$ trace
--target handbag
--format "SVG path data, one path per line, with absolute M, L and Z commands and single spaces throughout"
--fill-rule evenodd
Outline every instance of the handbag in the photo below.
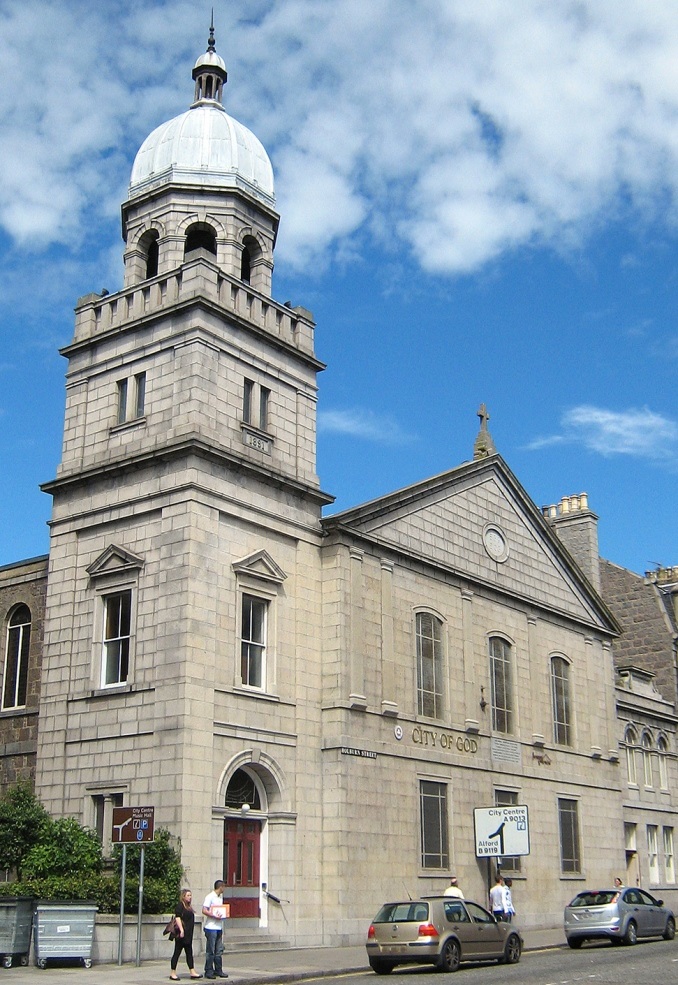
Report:
M 170 941 L 174 941 L 179 935 L 179 928 L 174 914 L 167 923 L 163 931 L 163 936 L 168 935 Z

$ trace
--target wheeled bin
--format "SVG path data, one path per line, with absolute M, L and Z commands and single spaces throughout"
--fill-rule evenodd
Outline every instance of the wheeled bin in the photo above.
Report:
M 35 900 L 31 897 L 20 897 L 0 897 L 0 952 L 2 964 L 5 968 L 10 968 L 17 957 L 22 965 L 27 965 L 30 946 L 34 906 Z
M 34 931 L 34 953 L 38 967 L 44 969 L 49 959 L 81 959 L 86 969 L 92 966 L 91 956 L 93 943 L 95 916 L 98 909 L 97 904 L 87 901 L 38 901 L 35 908 Z

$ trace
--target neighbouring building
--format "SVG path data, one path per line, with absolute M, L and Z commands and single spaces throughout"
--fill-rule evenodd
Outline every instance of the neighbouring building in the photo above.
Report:
M 49 556 L 0 568 L 0 614 L 4 620 L 0 766 L 3 783 L 30 774 L 48 811 L 75 816 L 97 829 L 108 847 L 114 805 L 155 806 L 156 822 L 180 837 L 188 882 L 197 894 L 224 875 L 235 926 L 302 945 L 359 942 L 380 902 L 395 895 L 442 891 L 455 871 L 466 895 L 484 899 L 493 859 L 476 858 L 474 808 L 528 806 L 530 854 L 503 858 L 523 927 L 555 926 L 567 901 L 588 882 L 609 883 L 639 846 L 629 831 L 656 827 L 658 859 L 671 831 L 671 863 L 627 869 L 648 887 L 676 890 L 672 856 L 676 769 L 675 617 L 656 582 L 623 572 L 655 600 L 650 623 L 661 627 L 659 648 L 650 667 L 625 620 L 625 604 L 599 564 L 595 516 L 581 496 L 541 511 L 494 448 L 484 407 L 471 461 L 353 509 L 323 517 L 332 500 L 316 476 L 316 414 L 319 371 L 312 314 L 272 298 L 273 254 L 278 226 L 272 166 L 259 140 L 222 108 L 226 70 L 211 33 L 207 51 L 193 67 L 194 99 L 190 109 L 152 132 L 135 158 L 127 201 L 122 206 L 125 276 L 122 290 L 79 299 L 73 340 L 61 351 L 68 361 L 63 449 L 56 476 L 42 488 L 54 498 Z M 653 783 L 640 784 L 626 770 L 643 756 L 645 736 L 652 742 Z

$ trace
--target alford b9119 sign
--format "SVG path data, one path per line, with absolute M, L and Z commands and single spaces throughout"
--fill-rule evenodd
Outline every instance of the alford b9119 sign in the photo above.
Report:
M 486 857 L 521 856 L 530 854 L 529 838 L 528 807 L 523 805 L 489 807 L 474 809 L 474 819 L 476 850 L 476 857 Z

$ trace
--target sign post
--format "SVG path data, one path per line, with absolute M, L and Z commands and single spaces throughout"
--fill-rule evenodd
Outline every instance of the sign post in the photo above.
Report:
M 528 808 L 524 804 L 474 809 L 475 849 L 476 857 L 488 859 L 488 892 L 491 885 L 491 858 L 496 859 L 497 871 L 500 871 L 503 856 L 521 856 L 530 854 Z
M 138 901 L 136 965 L 140 966 L 141 961 L 142 913 L 144 873 L 144 845 L 154 841 L 154 807 L 114 807 L 112 823 L 112 844 L 122 844 L 121 895 L 118 952 L 118 965 L 123 964 L 124 905 L 125 893 L 127 844 L 138 844 L 141 848 Z

